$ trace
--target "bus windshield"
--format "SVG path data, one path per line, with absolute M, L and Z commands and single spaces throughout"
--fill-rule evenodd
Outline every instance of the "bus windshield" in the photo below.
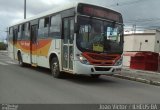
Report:
M 123 46 L 121 42 L 122 42 L 120 37 L 122 37 L 123 29 L 123 25 L 117 24 L 113 22 L 106 21 L 100 20 L 94 18 L 82 17 L 79 16 L 78 19 L 79 26 L 79 30 L 77 38 L 77 47 L 82 51 L 87 51 L 103 53 L 122 53 L 123 49 L 122 46 Z

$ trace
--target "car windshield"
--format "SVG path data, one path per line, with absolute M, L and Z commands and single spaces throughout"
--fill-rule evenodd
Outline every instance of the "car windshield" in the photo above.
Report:
M 104 53 L 122 53 L 123 50 L 121 41 L 122 39 L 122 34 L 123 30 L 122 25 L 114 23 L 115 22 L 110 22 L 96 19 L 92 18 L 82 17 L 78 17 L 79 28 L 79 32 L 77 38 L 77 47 L 82 51 L 88 51 Z

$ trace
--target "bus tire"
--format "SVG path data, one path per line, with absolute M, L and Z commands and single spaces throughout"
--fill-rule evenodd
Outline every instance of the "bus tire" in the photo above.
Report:
M 55 57 L 53 58 L 52 58 L 50 66 L 51 72 L 53 77 L 56 78 L 61 78 L 61 72 L 60 72 L 58 59 L 59 58 Z
M 94 78 L 99 78 L 100 76 L 100 74 L 91 74 L 91 77 Z

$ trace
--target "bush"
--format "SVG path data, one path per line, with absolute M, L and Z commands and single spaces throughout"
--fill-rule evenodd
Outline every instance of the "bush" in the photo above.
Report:
M 7 44 L 5 44 L 2 42 L 0 42 L 0 50 L 6 50 L 7 48 Z

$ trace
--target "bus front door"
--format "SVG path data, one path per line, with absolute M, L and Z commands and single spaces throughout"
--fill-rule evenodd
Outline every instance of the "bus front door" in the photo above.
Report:
M 13 32 L 13 59 L 16 59 L 17 54 L 16 49 L 18 36 L 18 29 L 14 29 Z M 18 58 L 17 57 L 17 59 L 18 59 Z
M 74 18 L 72 17 L 68 18 L 64 18 L 63 21 L 63 40 L 64 38 L 63 43 L 63 47 L 62 51 L 63 49 L 62 60 L 62 67 L 64 71 L 73 71 L 73 59 L 74 59 L 73 55 L 74 57 L 73 52 L 74 48 L 73 48 L 74 32 Z
M 33 66 L 37 66 L 37 48 L 38 44 L 37 41 L 37 35 L 38 31 L 37 33 L 38 29 L 38 25 L 31 25 L 31 37 L 30 41 L 31 39 L 30 44 L 30 51 L 31 63 Z

